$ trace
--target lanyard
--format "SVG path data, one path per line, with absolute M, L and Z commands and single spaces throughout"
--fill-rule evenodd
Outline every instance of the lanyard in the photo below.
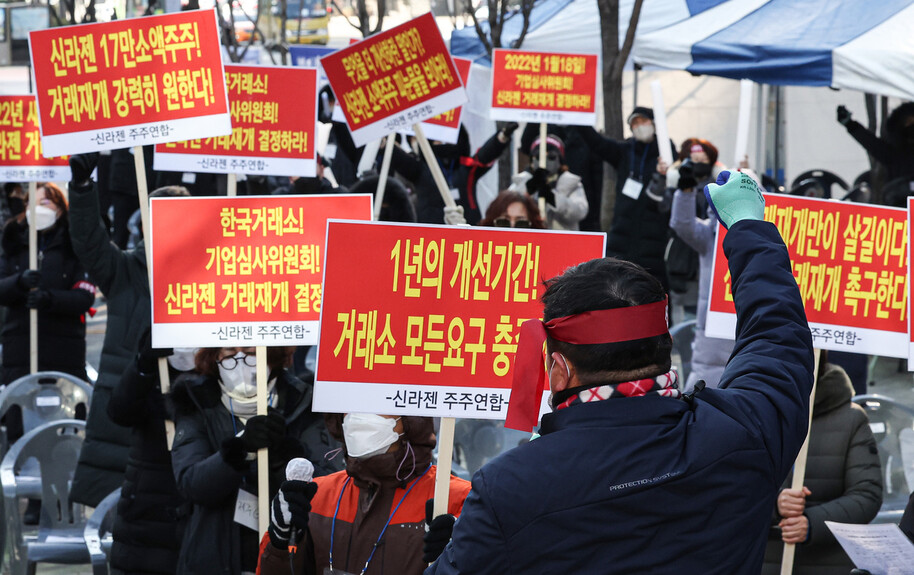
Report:
M 401 505 L 412 489 L 418 482 L 423 477 L 427 474 L 431 467 L 430 463 L 425 471 L 411 483 L 389 517 L 372 549 L 368 559 L 359 574 L 364 575 L 392 519 Z M 343 495 L 352 478 L 350 476 L 346 480 L 338 498 L 331 525 L 331 530 L 329 560 L 329 567 L 331 572 L 333 572 L 333 545 L 335 530 L 335 524 Z
M 642 157 L 639 175 L 641 179 L 637 181 L 643 181 L 645 165 L 650 146 L 650 143 L 646 144 Z M 634 175 L 635 153 L 635 149 L 636 143 L 633 141 L 631 149 L 631 160 L 630 173 L 629 177 L 632 177 Z

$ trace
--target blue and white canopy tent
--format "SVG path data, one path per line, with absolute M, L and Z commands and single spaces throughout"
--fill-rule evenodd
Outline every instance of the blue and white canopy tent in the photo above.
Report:
M 642 65 L 779 85 L 826 86 L 849 89 L 914 100 L 914 74 L 909 73 L 914 54 L 914 0 L 645 0 L 631 59 Z M 536 3 L 522 49 L 564 52 L 601 53 L 600 26 L 596 0 L 541 0 Z M 450 46 L 454 55 L 469 58 L 484 66 L 491 64 L 473 26 L 453 32 Z M 502 35 L 505 45 L 518 39 L 523 21 L 518 12 L 506 20 Z M 620 41 L 624 38 L 634 0 L 622 0 L 619 14 Z M 488 21 L 481 21 L 482 28 L 487 31 Z
M 728 0 L 714 5 L 686 19 L 652 31 L 639 30 L 632 54 L 634 61 L 645 66 L 653 66 L 777 85 L 824 86 L 849 89 L 914 100 L 914 74 L 909 73 L 914 56 L 914 0 Z
M 914 54 L 914 0 L 645 0 L 631 59 L 649 70 L 683 70 L 701 75 L 738 79 L 746 78 L 762 84 L 793 86 L 827 86 L 914 100 L 914 74 L 909 73 Z M 793 125 L 785 134 L 790 146 L 787 171 L 797 173 L 807 169 L 840 166 L 846 180 L 867 168 L 866 156 L 833 119 L 834 104 L 843 102 L 858 114 L 863 113 L 863 95 L 824 93 L 815 96 L 819 110 L 808 103 L 808 94 L 803 93 L 799 103 L 788 103 Z M 597 0 L 538 0 L 531 15 L 531 24 L 521 49 L 548 51 L 601 53 L 601 40 Z M 492 132 L 486 122 L 488 81 L 484 68 L 474 66 L 473 78 L 479 78 L 479 88 L 471 91 L 468 109 L 479 127 L 470 127 L 472 137 Z M 491 65 L 473 26 L 452 33 L 451 48 L 454 55 L 471 58 L 481 66 Z M 503 42 L 508 43 L 518 38 L 523 20 L 517 13 L 503 26 Z M 620 43 L 624 37 L 634 0 L 620 0 Z M 702 129 L 702 134 L 727 148 L 733 135 Z M 758 106 L 756 127 L 762 126 L 769 106 Z M 765 169 L 762 151 L 755 144 L 758 169 Z M 782 159 L 771 162 L 769 169 L 783 168 Z M 649 97 L 638 102 L 650 106 Z M 821 146 L 823 136 L 830 143 Z M 723 126 L 729 116 L 721 116 Z

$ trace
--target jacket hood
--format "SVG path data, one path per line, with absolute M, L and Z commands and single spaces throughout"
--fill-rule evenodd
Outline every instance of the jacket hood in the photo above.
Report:
M 431 462 L 431 453 L 436 444 L 433 419 L 428 417 L 401 416 L 404 433 L 398 440 L 399 450 L 365 459 L 359 459 L 348 456 L 342 430 L 343 414 L 325 414 L 325 423 L 332 437 L 341 442 L 346 460 L 346 470 L 360 489 L 372 486 L 402 486 L 423 473 Z
M 143 264 L 145 267 L 147 264 L 146 254 L 145 247 L 145 240 L 141 238 L 133 249 L 133 253 Z
M 2 240 L 0 240 L 4 253 L 11 254 L 16 253 L 21 250 L 28 250 L 28 226 L 25 220 L 21 222 L 14 219 L 9 221 L 3 229 Z M 69 240 L 69 230 L 67 214 L 63 213 L 51 228 L 39 232 L 39 246 L 43 245 L 43 249 L 55 248 Z
M 817 417 L 849 403 L 854 394 L 852 384 L 849 377 L 841 366 L 827 363 L 823 372 L 817 383 L 813 417 Z

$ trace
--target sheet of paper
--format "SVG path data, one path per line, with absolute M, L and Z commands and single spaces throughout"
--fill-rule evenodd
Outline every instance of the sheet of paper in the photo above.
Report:
M 914 545 L 895 524 L 845 524 L 827 521 L 824 523 L 829 528 L 857 568 L 869 570 L 872 575 L 905 575 L 911 573 L 914 562 Z

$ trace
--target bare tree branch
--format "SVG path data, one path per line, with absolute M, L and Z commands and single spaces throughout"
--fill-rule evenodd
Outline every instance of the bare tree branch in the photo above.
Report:
M 491 56 L 492 50 L 492 45 L 485 33 L 482 29 L 480 24 L 473 9 L 472 0 L 466 0 L 467 11 L 470 15 L 474 25 L 474 27 L 480 40 L 483 44 L 488 54 Z
M 523 22 L 521 33 L 518 37 L 512 44 L 512 48 L 516 49 L 520 48 L 529 29 L 530 17 L 534 4 L 534 0 L 523 0 L 521 7 Z
M 382 25 L 385 13 L 386 13 L 386 0 L 377 0 L 377 5 L 378 9 L 377 20 L 376 24 L 374 28 L 371 32 L 372 35 L 377 33 L 382 30 Z
M 631 51 L 635 37 L 641 10 L 643 4 L 643 0 L 635 0 L 626 35 L 623 45 L 619 52 L 613 65 L 612 73 L 614 78 L 620 78 L 625 64 Z
M 489 31 L 490 41 L 493 48 L 501 47 L 501 43 L 500 39 L 501 33 L 501 24 L 498 20 L 498 8 L 499 10 L 498 0 L 487 0 L 488 11 Z
M 340 15 L 344 17 L 345 19 L 352 27 L 361 32 L 361 29 L 359 25 L 354 23 L 343 11 L 337 2 L 337 0 L 331 0 L 332 7 L 336 9 Z
M 498 39 L 496 43 L 493 37 L 493 45 L 499 47 L 503 47 L 502 37 L 503 27 L 506 20 L 508 9 L 508 0 L 498 0 L 499 5 L 498 24 Z

